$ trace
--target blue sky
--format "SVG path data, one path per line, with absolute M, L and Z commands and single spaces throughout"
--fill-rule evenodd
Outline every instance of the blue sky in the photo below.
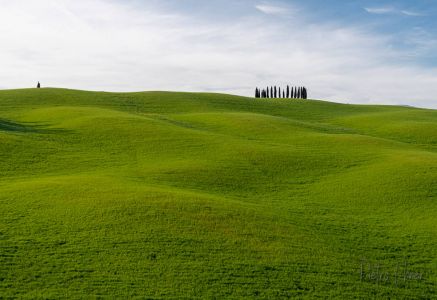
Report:
M 0 51 L 0 88 L 18 88 L 32 86 L 39 80 L 46 86 L 113 91 L 168 90 L 219 92 L 252 95 L 255 86 L 290 84 L 307 86 L 311 97 L 349 103 L 374 103 L 410 105 L 437 108 L 437 2 L 428 0 L 410 1 L 383 1 L 259 0 L 74 0 L 18 0 L 14 1 L 0 1 L 0 33 L 2 40 Z
M 298 10 L 300 18 L 311 24 L 322 24 L 349 27 L 359 27 L 379 35 L 385 35 L 391 39 L 389 46 L 395 47 L 408 53 L 404 59 L 408 60 L 413 63 L 437 66 L 437 57 L 433 43 L 437 40 L 437 4 L 436 0 L 402 1 L 372 1 L 358 0 L 340 1 L 336 0 L 326 1 L 321 0 L 289 1 L 259 1 L 247 0 L 233 1 L 213 0 L 206 3 L 196 0 L 184 1 L 175 0 L 171 1 L 162 1 L 162 7 L 179 10 L 198 18 L 202 18 L 222 22 L 231 21 L 244 17 L 256 15 L 261 12 L 255 8 L 259 6 L 267 6 Z M 287 23 L 287 14 L 277 14 L 279 22 Z M 429 48 L 424 47 L 430 41 Z

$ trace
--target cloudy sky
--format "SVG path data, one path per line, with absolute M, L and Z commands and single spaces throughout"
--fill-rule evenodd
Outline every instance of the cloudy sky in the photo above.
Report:
M 408 105 L 437 108 L 437 2 L 433 0 L 398 1 L 326 0 L 135 0 L 0 0 L 0 89 L 19 88 L 34 86 L 38 80 L 47 86 L 94 90 L 124 91 L 162 90 L 219 92 L 252 95 L 255 86 L 290 84 L 308 86 L 310 97 L 350 103 L 375 103 Z

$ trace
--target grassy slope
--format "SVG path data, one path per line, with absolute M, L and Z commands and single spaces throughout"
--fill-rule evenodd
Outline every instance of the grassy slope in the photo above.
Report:
M 311 297 L 399 297 L 432 297 L 436 292 L 437 252 L 437 111 L 401 107 L 345 105 L 316 101 L 250 99 L 216 94 L 158 93 L 114 94 L 53 89 L 0 91 L 0 297 L 50 298 L 91 296 L 204 297 Z M 390 278 L 360 280 L 360 271 L 363 259 L 365 272 L 388 271 Z M 422 279 L 404 278 L 403 268 L 406 261 L 408 274 L 422 272 Z M 399 266 L 398 283 L 392 277 Z

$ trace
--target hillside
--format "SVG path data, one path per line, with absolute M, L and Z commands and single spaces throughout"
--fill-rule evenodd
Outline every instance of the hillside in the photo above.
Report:
M 45 298 L 115 297 L 186 298 L 289 298 L 431 298 L 436 296 L 437 265 L 437 111 L 404 107 L 346 105 L 313 100 L 253 99 L 228 95 L 156 92 L 124 94 L 53 89 L 0 90 L 0 297 Z

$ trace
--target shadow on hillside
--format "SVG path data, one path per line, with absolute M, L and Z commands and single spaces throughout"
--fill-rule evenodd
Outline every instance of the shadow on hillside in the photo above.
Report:
M 54 129 L 46 128 L 49 126 L 45 124 L 24 123 L 18 123 L 11 121 L 3 119 L 0 119 L 0 131 L 3 131 L 19 133 L 42 133 L 44 134 L 57 133 L 65 131 L 66 130 L 58 129 Z

